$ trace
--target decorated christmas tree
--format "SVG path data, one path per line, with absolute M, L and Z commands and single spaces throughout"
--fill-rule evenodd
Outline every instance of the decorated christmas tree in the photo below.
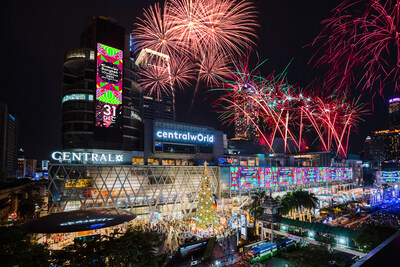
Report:
M 205 161 L 204 168 L 204 172 L 201 184 L 201 189 L 199 193 L 199 203 L 197 211 L 198 226 L 201 228 L 207 228 L 211 226 L 217 226 L 218 220 L 215 207 L 215 199 L 211 189 L 211 184 L 209 175 L 206 167 L 207 163 Z

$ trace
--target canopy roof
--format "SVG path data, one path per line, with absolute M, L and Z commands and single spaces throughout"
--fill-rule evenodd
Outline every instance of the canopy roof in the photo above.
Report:
M 126 211 L 114 209 L 99 209 L 97 210 L 88 210 L 84 211 L 80 210 L 67 212 L 55 213 L 30 221 L 24 225 L 30 233 L 61 233 L 82 231 L 91 230 L 113 226 L 128 222 L 134 219 L 136 215 Z
M 310 230 L 317 232 L 323 233 L 330 234 L 343 237 L 352 238 L 356 237 L 358 234 L 358 232 L 353 230 L 348 229 L 341 227 L 329 226 L 331 225 L 320 223 L 313 223 L 305 222 L 297 220 L 285 218 L 281 218 L 280 223 L 305 229 Z

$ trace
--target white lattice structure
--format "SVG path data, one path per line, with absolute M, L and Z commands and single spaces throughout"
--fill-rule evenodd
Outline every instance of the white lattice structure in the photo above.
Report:
M 204 168 L 200 166 L 136 166 L 114 165 L 84 165 L 62 164 L 52 164 L 49 168 L 49 177 L 50 181 L 48 189 L 49 213 L 80 209 L 84 210 L 108 207 L 117 208 L 128 208 L 132 212 L 138 215 L 147 214 L 158 212 L 162 215 L 173 216 L 180 213 L 184 216 L 189 216 L 197 207 L 197 200 Z M 219 197 L 219 167 L 207 167 L 208 172 L 211 179 L 211 186 L 214 193 Z

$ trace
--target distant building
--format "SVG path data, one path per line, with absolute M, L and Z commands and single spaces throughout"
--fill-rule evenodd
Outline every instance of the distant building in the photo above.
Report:
M 18 154 L 17 176 L 17 178 L 35 178 L 36 173 L 37 161 L 38 160 L 34 159 L 25 158 L 25 156 L 22 149 L 19 149 Z
M 16 118 L 11 114 L 8 111 L 7 105 L 0 103 L 0 183 L 10 182 L 16 178 L 17 171 L 17 157 L 18 135 L 18 122 Z
M 235 90 L 235 102 L 237 105 L 235 109 L 235 119 L 234 123 L 235 129 L 235 135 L 234 140 L 247 140 L 258 141 L 259 133 L 257 129 L 259 122 L 259 111 L 256 105 L 253 104 L 249 99 L 247 93 L 253 93 L 252 87 L 247 85 L 239 85 Z
M 372 165 L 378 169 L 382 169 L 385 164 L 398 164 L 400 161 L 400 98 L 395 97 L 389 100 L 388 110 L 389 124 L 389 129 L 377 131 L 374 131 L 372 135 L 367 137 L 364 143 L 364 148 L 365 160 L 369 160 L 372 161 Z
M 400 129 L 400 97 L 396 97 L 389 100 L 388 110 L 389 126 L 389 127 L 391 130 L 396 129 Z

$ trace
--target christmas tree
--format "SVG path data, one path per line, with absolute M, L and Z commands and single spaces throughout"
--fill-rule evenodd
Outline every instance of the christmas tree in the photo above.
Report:
M 207 228 L 211 226 L 216 226 L 218 221 L 216 211 L 212 206 L 212 205 L 216 203 L 211 189 L 211 185 L 210 178 L 207 171 L 207 164 L 205 161 L 204 167 L 204 171 L 203 178 L 201 184 L 201 189 L 199 193 L 199 203 L 197 211 L 198 226 L 201 228 Z

